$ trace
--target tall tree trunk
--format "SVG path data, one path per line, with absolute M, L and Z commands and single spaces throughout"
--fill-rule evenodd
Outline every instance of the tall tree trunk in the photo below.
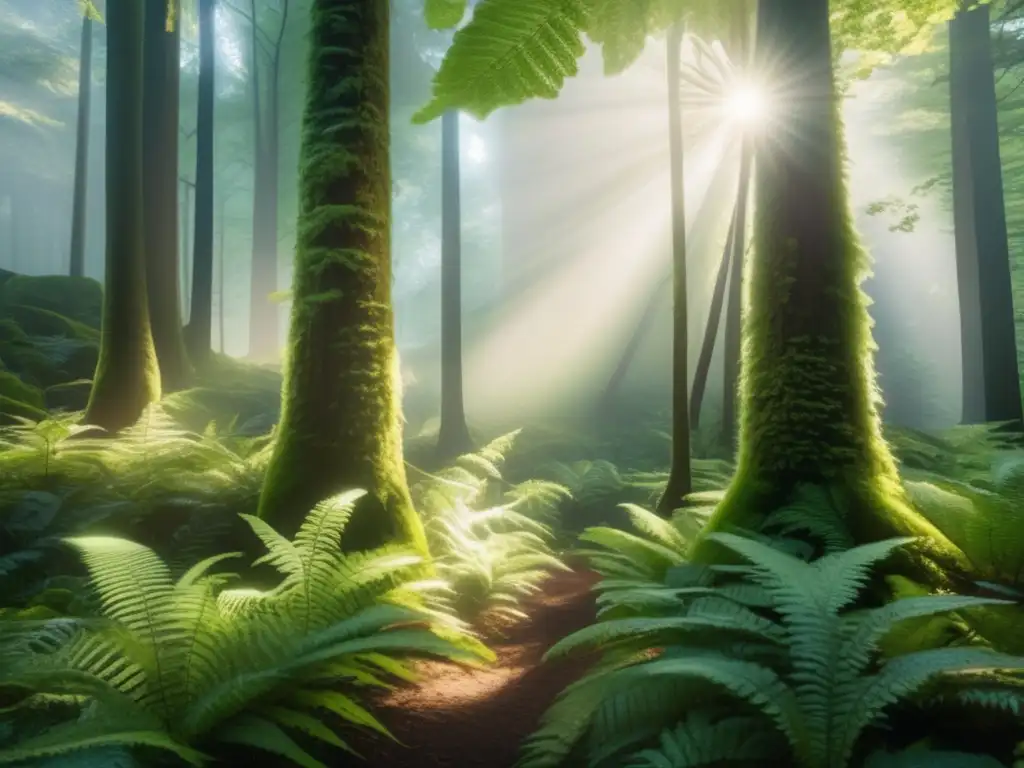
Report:
M 300 160 L 300 207 L 289 346 L 278 435 L 260 501 L 259 515 L 286 535 L 296 530 L 306 511 L 319 501 L 348 487 L 367 490 L 347 530 L 344 542 L 346 549 L 363 549 L 394 539 L 411 543 L 417 551 L 428 552 L 424 532 L 411 500 L 404 469 L 399 391 L 400 383 L 391 298 L 391 208 L 389 82 L 389 0 L 312 0 L 310 30 L 310 62 Z
M 152 336 L 160 368 L 162 391 L 173 392 L 187 387 L 192 380 L 192 370 L 185 351 L 181 328 L 178 222 L 178 162 L 180 47 L 180 1 L 168 8 L 167 0 L 145 0 L 143 124 L 143 154 L 147 166 L 143 177 L 144 237 L 148 299 Z
M 472 450 L 472 443 L 465 417 L 463 389 L 462 346 L 461 247 L 460 159 L 459 116 L 458 111 L 449 111 L 442 116 L 442 219 L 441 292 L 441 409 L 437 451 L 439 459 L 449 459 Z
M 150 328 L 146 283 L 143 232 L 142 88 L 144 7 L 138 0 L 107 0 L 106 196 L 107 238 L 103 321 L 99 359 L 84 421 L 112 432 L 130 426 L 138 420 L 146 406 L 160 397 L 160 376 Z
M 1000 153 L 991 43 L 990 9 L 986 4 L 959 12 L 950 23 L 950 98 L 952 137 L 954 218 L 960 308 L 963 385 L 963 423 L 1009 421 L 1021 428 L 1022 410 Z
M 278 289 L 278 207 L 280 123 L 279 109 L 280 95 L 280 61 L 283 38 L 288 21 L 289 0 L 283 0 L 281 23 L 271 56 L 265 103 L 261 98 L 258 79 L 254 84 L 254 109 L 257 126 L 256 162 L 254 198 L 253 249 L 250 296 L 250 326 L 249 357 L 256 360 L 273 361 L 280 357 L 279 329 L 280 309 L 272 296 Z M 254 30 L 252 43 L 254 47 L 254 68 L 258 60 L 258 44 Z
M 736 413 L 739 394 L 742 346 L 743 284 L 747 247 L 747 213 L 750 195 L 750 183 L 753 160 L 753 147 L 749 138 L 745 137 L 741 149 L 739 190 L 737 200 L 735 237 L 733 241 L 734 248 L 731 259 L 726 311 L 725 335 L 723 342 L 723 382 L 722 435 L 723 443 L 736 449 L 737 423 Z
M 684 499 L 692 490 L 690 459 L 690 429 L 688 407 L 688 347 L 686 249 L 686 230 L 684 184 L 680 59 L 684 27 L 680 21 L 669 30 L 667 41 L 670 163 L 673 261 L 673 345 L 672 368 L 673 395 L 672 432 L 672 461 L 668 482 L 657 506 L 659 514 L 667 515 L 684 504 Z
M 208 361 L 212 351 L 212 325 L 214 221 L 214 146 L 215 0 L 199 0 L 199 73 L 197 119 L 197 138 L 195 190 L 195 236 L 193 250 L 193 271 L 189 321 L 186 336 L 186 343 L 191 359 L 200 365 Z
M 737 219 L 740 208 L 739 198 L 737 197 L 712 294 L 704 336 L 695 371 L 693 385 L 691 390 L 689 410 L 691 430 L 696 431 L 699 427 L 699 420 L 722 314 L 726 291 L 727 279 L 732 256 L 735 249 L 735 239 L 737 235 Z
M 193 255 L 193 231 L 192 218 L 194 211 L 194 183 L 184 178 L 181 181 L 184 192 L 180 215 L 182 232 L 181 237 L 180 278 L 181 312 L 182 320 L 187 324 L 191 314 L 191 297 Z
M 78 111 L 77 117 L 76 148 L 69 272 L 72 277 L 83 277 L 86 223 L 86 207 L 88 183 L 88 158 L 91 111 L 91 79 L 93 31 L 92 19 L 87 12 L 82 19 L 79 70 Z
M 225 241 L 226 219 L 225 215 L 226 199 L 222 193 L 218 202 L 220 227 L 218 231 L 217 280 L 218 298 L 217 302 L 218 312 L 218 328 L 219 350 L 223 355 L 226 347 L 225 340 L 225 297 L 224 274 Z
M 740 440 L 736 472 L 730 488 L 706 526 L 692 555 L 698 560 L 714 556 L 714 546 L 704 535 L 733 526 L 758 529 L 767 515 L 789 502 L 798 488 L 809 485 L 825 489 L 834 503 L 835 525 L 847 527 L 854 542 L 874 541 L 899 535 L 918 537 L 906 553 L 914 557 L 913 575 L 926 578 L 935 573 L 934 562 L 960 569 L 968 566 L 964 557 L 939 531 L 910 508 L 903 496 L 895 463 L 882 434 L 874 388 L 869 315 L 860 285 L 868 260 L 853 229 L 840 159 L 842 151 L 839 102 L 833 79 L 828 0 L 760 0 L 758 14 L 758 69 L 774 87 L 770 97 L 775 117 L 758 146 L 755 219 L 756 256 L 750 269 L 749 306 L 745 314 Z

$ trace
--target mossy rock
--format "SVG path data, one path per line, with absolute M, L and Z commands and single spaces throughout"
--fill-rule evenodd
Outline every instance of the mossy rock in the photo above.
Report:
M 24 332 L 30 336 L 63 336 L 69 338 L 86 341 L 92 341 L 98 344 L 100 336 L 99 331 L 69 317 L 48 309 L 26 305 L 2 305 L 3 314 L 18 324 Z
M 41 389 L 81 377 L 70 375 L 63 370 L 63 365 L 56 362 L 30 342 L 0 342 L 0 359 L 3 359 L 6 368 L 16 373 L 26 382 Z
M 0 395 L 0 424 L 5 425 L 18 424 L 17 420 L 12 417 L 19 417 L 36 421 L 41 421 L 47 418 L 47 413 L 43 410 L 19 401 Z
M 24 382 L 17 376 L 7 371 L 0 371 L 0 395 L 33 407 L 44 408 L 44 401 L 42 393 L 39 389 Z
M 81 343 L 64 359 L 60 367 L 72 381 L 93 378 L 97 367 L 99 356 L 99 344 Z
M 7 306 L 27 306 L 51 311 L 83 324 L 93 329 L 99 329 L 102 316 L 103 290 L 100 284 L 91 278 L 56 275 L 38 276 L 17 275 L 5 280 L 0 291 L 0 302 Z
M 85 379 L 73 381 L 55 385 L 47 388 L 44 393 L 45 407 L 51 411 L 80 411 L 86 408 L 92 388 L 92 381 Z
M 22 328 L 12 318 L 0 318 L 0 343 L 7 342 L 15 342 L 24 343 L 28 341 L 28 336 Z

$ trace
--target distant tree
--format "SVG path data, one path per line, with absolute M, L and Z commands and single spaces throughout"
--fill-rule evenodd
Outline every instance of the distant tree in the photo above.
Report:
M 1024 427 L 1015 328 L 1015 321 L 1000 149 L 989 6 L 963 7 L 949 23 L 950 101 L 952 149 L 954 220 L 961 331 L 964 423 L 1003 421 L 1013 422 L 1018 429 Z
M 279 356 L 279 307 L 272 297 L 278 289 L 278 236 L 280 137 L 281 68 L 284 38 L 289 21 L 290 0 L 277 0 L 271 7 L 277 19 L 277 26 L 269 32 L 260 22 L 256 0 L 250 0 L 250 85 L 253 102 L 254 130 L 254 163 L 252 261 L 250 285 L 249 356 L 257 360 L 277 360 Z
M 91 107 L 92 60 L 94 8 L 83 8 L 79 62 L 78 109 L 77 117 L 75 166 L 69 272 L 72 277 L 84 277 L 86 214 L 86 200 L 88 185 L 88 159 Z
M 448 459 L 471 451 L 473 444 L 466 421 L 463 390 L 462 319 L 462 288 L 460 170 L 459 113 L 450 111 L 442 117 L 442 207 L 441 278 L 441 407 L 437 450 L 439 458 Z
M 684 189 L 684 167 L 680 70 L 684 24 L 677 18 L 670 27 L 666 37 L 669 142 L 670 152 L 670 197 L 672 240 L 673 327 L 672 340 L 672 454 L 669 478 L 657 505 L 658 514 L 669 517 L 673 510 L 683 506 L 685 498 L 692 490 L 691 476 L 688 356 L 689 352 L 688 327 L 686 223 Z
M 294 269 L 292 315 L 281 419 L 259 506 L 259 515 L 287 536 L 296 529 L 312 505 L 346 487 L 368 490 L 346 533 L 346 548 L 364 549 L 394 538 L 427 552 L 424 532 L 409 495 L 402 452 L 398 365 L 391 300 L 389 109 L 389 0 L 314 0 L 311 11 L 309 76 L 301 152 L 299 230 Z
M 99 359 L 84 421 L 113 432 L 134 424 L 149 404 L 160 398 L 160 375 L 150 327 L 143 234 L 143 40 L 145 7 L 137 0 L 108 0 L 106 11 L 107 33 L 106 178 L 107 245 L 103 319 Z
M 185 341 L 191 360 L 200 365 L 208 361 L 212 351 L 212 315 L 214 260 L 214 112 L 215 50 L 215 0 L 198 0 L 199 39 L 199 78 L 196 135 L 195 221 L 190 312 Z

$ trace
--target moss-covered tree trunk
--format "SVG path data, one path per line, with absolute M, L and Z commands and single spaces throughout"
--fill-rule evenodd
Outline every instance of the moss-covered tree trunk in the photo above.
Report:
M 82 20 L 79 65 L 78 106 L 76 136 L 76 149 L 69 268 L 69 274 L 73 277 L 84 277 L 85 236 L 86 228 L 86 208 L 88 185 L 88 163 L 91 109 L 91 100 L 93 21 L 90 13 L 84 12 Z
M 85 416 L 85 422 L 115 432 L 136 422 L 147 405 L 160 397 L 159 371 L 150 328 L 146 281 L 143 233 L 142 115 L 143 93 L 143 29 L 144 5 L 138 0 L 108 0 L 106 10 L 107 32 L 106 161 L 106 264 L 102 332 L 99 359 Z
M 425 537 L 408 492 L 401 445 L 400 384 L 391 301 L 389 109 L 389 0 L 314 0 L 311 11 L 309 86 L 304 116 L 300 162 L 300 208 L 293 288 L 293 303 L 281 421 L 260 504 L 260 516 L 286 534 L 293 532 L 313 504 L 345 488 L 361 487 L 370 493 L 352 520 L 346 536 L 346 548 L 366 548 L 390 539 L 404 540 L 425 551 Z
M 671 467 L 667 485 L 657 505 L 658 514 L 667 515 L 683 504 L 685 496 L 691 492 L 689 401 L 686 242 L 681 93 L 681 47 L 684 31 L 683 23 L 677 22 L 667 33 L 667 55 L 671 199 L 673 269 L 672 448 Z
M 161 391 L 172 392 L 188 387 L 192 377 L 192 370 L 184 348 L 181 319 L 178 238 L 178 147 L 179 125 L 180 35 L 180 1 L 176 0 L 169 6 L 167 0 L 146 0 L 144 41 L 143 154 L 147 169 L 143 176 L 144 242 L 150 324 L 161 376 Z
M 735 235 L 731 257 L 723 347 L 722 443 L 734 450 L 737 436 L 737 409 L 741 363 L 743 296 L 743 285 L 747 246 L 747 214 L 750 195 L 750 184 L 752 164 L 752 147 L 746 136 L 741 147 L 740 173 L 735 226 Z
M 441 405 L 437 455 L 443 461 L 471 451 L 474 446 L 466 422 L 463 387 L 461 261 L 461 221 L 459 112 L 451 110 L 442 117 L 442 251 L 441 276 Z
M 964 566 L 962 555 L 932 526 L 905 504 L 894 460 L 881 434 L 866 299 L 859 286 L 869 264 L 852 227 L 841 162 L 842 149 L 837 92 L 833 80 L 828 0 L 761 0 L 758 13 L 757 50 L 758 69 L 772 85 L 773 120 L 758 143 L 755 182 L 755 252 L 749 275 L 749 304 L 744 320 L 739 449 L 736 477 L 707 528 L 711 531 L 730 524 L 756 528 L 770 512 L 787 502 L 801 483 L 829 487 L 854 541 L 863 542 L 898 535 L 923 536 L 921 551 L 949 566 Z M 708 551 L 701 541 L 695 554 L 702 557 Z

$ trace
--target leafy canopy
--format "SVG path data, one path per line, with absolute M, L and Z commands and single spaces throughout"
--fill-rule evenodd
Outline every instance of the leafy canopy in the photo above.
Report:
M 638 57 L 647 39 L 679 21 L 700 25 L 702 33 L 721 33 L 730 16 L 750 14 L 751 5 L 744 0 L 480 0 L 469 22 L 455 33 L 452 44 L 434 80 L 432 100 L 414 116 L 414 122 L 427 123 L 450 109 L 462 110 L 482 119 L 501 106 L 515 105 L 533 98 L 555 99 L 567 79 L 578 74 L 578 61 L 585 52 L 584 34 L 602 47 L 607 75 L 623 71 Z M 832 3 L 833 37 L 837 49 L 892 52 L 919 49 L 923 41 L 930 39 L 933 29 L 955 13 L 958 0 L 838 0 Z M 426 18 L 431 27 L 459 25 L 466 11 L 467 0 L 426 0 Z

